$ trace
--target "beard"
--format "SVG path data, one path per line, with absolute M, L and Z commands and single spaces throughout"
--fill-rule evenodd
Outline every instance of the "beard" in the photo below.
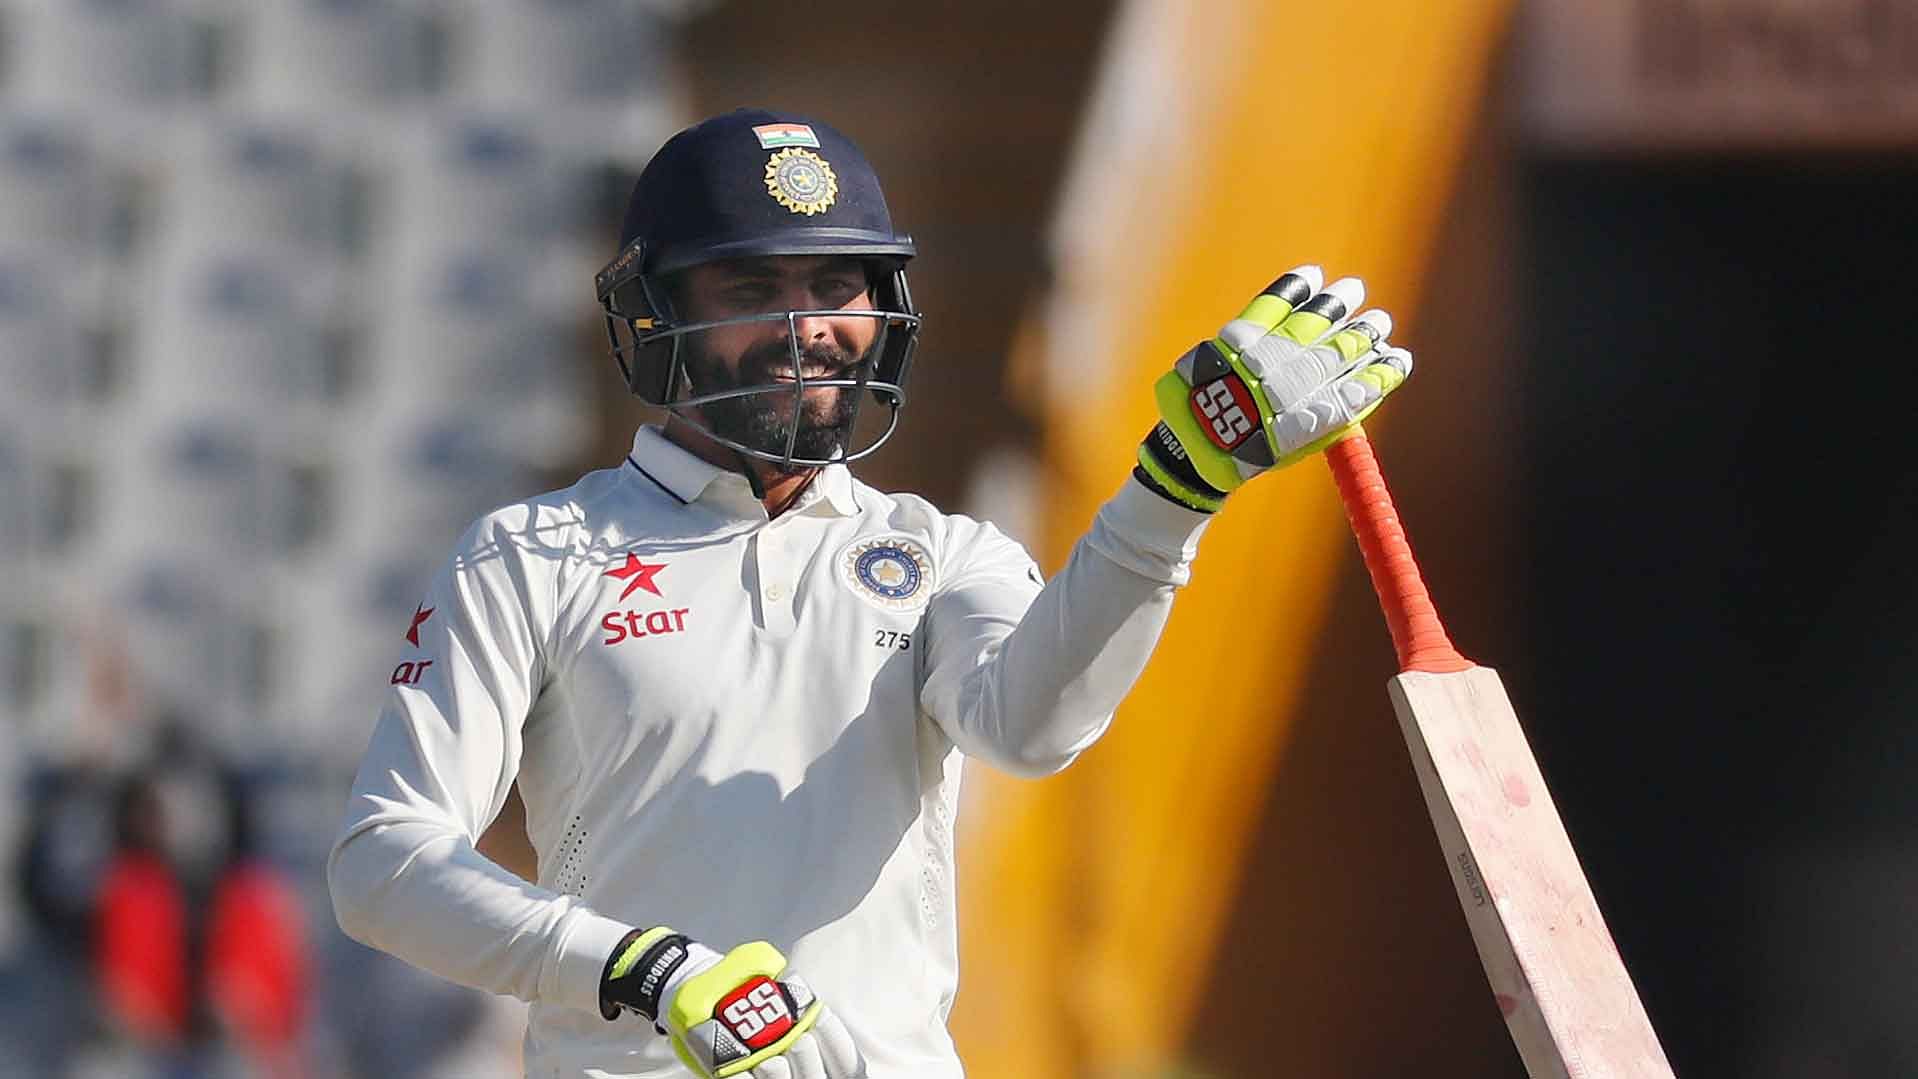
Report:
M 793 457 L 824 460 L 834 457 L 847 444 L 858 407 L 858 390 L 852 387 L 808 388 L 801 396 L 792 383 L 776 383 L 772 372 L 788 370 L 793 361 L 791 345 L 779 340 L 751 349 L 741 357 L 736 373 L 731 372 L 690 335 L 681 346 L 687 349 L 686 367 L 695 395 L 776 384 L 775 389 L 700 404 L 697 410 L 709 433 L 762 453 L 784 458 L 797 409 L 797 432 L 791 451 Z M 823 368 L 827 379 L 856 379 L 855 357 L 848 351 L 826 343 L 814 343 L 800 352 L 801 368 Z

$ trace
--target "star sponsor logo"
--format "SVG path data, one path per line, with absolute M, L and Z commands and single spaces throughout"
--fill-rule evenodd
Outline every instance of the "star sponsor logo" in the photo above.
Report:
M 656 596 L 664 596 L 655 581 L 657 574 L 668 566 L 664 563 L 653 564 L 642 561 L 637 554 L 628 553 L 623 564 L 605 571 L 604 576 L 616 578 L 627 582 L 619 598 L 623 602 L 636 590 L 643 589 Z
M 427 608 L 422 603 L 417 606 L 408 629 L 404 637 L 408 644 L 416 648 L 420 646 L 419 630 L 422 625 L 433 616 L 436 608 Z
M 419 684 L 435 661 L 430 659 L 402 661 L 389 676 L 389 684 L 396 686 L 410 686 Z M 417 604 L 404 638 L 408 645 L 416 649 L 420 648 L 420 629 L 434 615 L 436 608 L 424 606 L 424 602 Z
M 864 601 L 884 611 L 914 611 L 924 607 L 933 588 L 935 574 L 932 560 L 924 545 L 912 537 L 895 534 L 861 538 L 844 549 L 837 560 L 842 581 Z
M 606 634 L 601 643 L 610 646 L 637 639 L 685 632 L 690 608 L 673 608 L 664 610 L 644 611 L 633 610 L 608 612 L 602 619 L 600 625 Z
M 436 661 L 429 660 L 405 661 L 396 666 L 389 678 L 390 685 L 401 686 L 417 685 Z
M 643 638 L 685 632 L 690 608 L 680 607 L 657 610 L 615 610 L 607 613 L 600 619 L 600 627 L 605 633 L 602 643 L 609 646 Z M 624 602 L 641 589 L 655 596 L 664 598 L 657 577 L 669 564 L 647 562 L 636 553 L 627 552 L 622 562 L 604 571 L 602 575 L 625 583 L 617 601 Z

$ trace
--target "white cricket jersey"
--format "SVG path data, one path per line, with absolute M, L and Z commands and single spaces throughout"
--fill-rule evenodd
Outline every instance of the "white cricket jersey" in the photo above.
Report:
M 491 512 L 469 530 L 397 645 L 393 689 L 360 769 L 327 874 L 337 914 L 349 935 L 451 980 L 533 1002 L 524 1053 L 528 1076 L 685 1076 L 665 1039 L 635 1015 L 608 1022 L 598 1011 L 598 983 L 613 947 L 631 928 L 667 924 L 720 951 L 756 938 L 773 942 L 847 1025 L 878 1079 L 957 1079 L 963 1074 L 945 1025 L 957 983 L 952 825 L 964 755 L 1025 776 L 1057 772 L 1101 735 L 1153 648 L 1206 520 L 1127 480 L 1047 586 L 1024 550 L 990 525 L 866 487 L 841 467 L 827 468 L 793 509 L 770 521 L 743 476 L 716 468 L 643 427 L 628 460 L 565 489 Z M 540 878 L 529 885 L 478 854 L 473 846 L 519 780 Z

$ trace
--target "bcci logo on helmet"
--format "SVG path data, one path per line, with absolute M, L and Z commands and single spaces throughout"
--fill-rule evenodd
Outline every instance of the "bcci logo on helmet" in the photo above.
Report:
M 809 216 L 824 212 L 832 207 L 838 192 L 837 179 L 829 163 L 818 155 L 796 147 L 788 147 L 773 154 L 768 161 L 765 172 L 766 188 L 775 200 L 792 212 Z

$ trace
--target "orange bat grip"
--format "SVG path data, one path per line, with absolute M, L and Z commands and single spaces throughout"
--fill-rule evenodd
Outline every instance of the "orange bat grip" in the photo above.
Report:
M 1363 431 L 1355 429 L 1353 434 L 1327 448 L 1325 453 L 1394 641 L 1401 670 L 1441 673 L 1469 670 L 1473 664 L 1457 652 L 1440 621 L 1421 576 L 1375 456 Z

